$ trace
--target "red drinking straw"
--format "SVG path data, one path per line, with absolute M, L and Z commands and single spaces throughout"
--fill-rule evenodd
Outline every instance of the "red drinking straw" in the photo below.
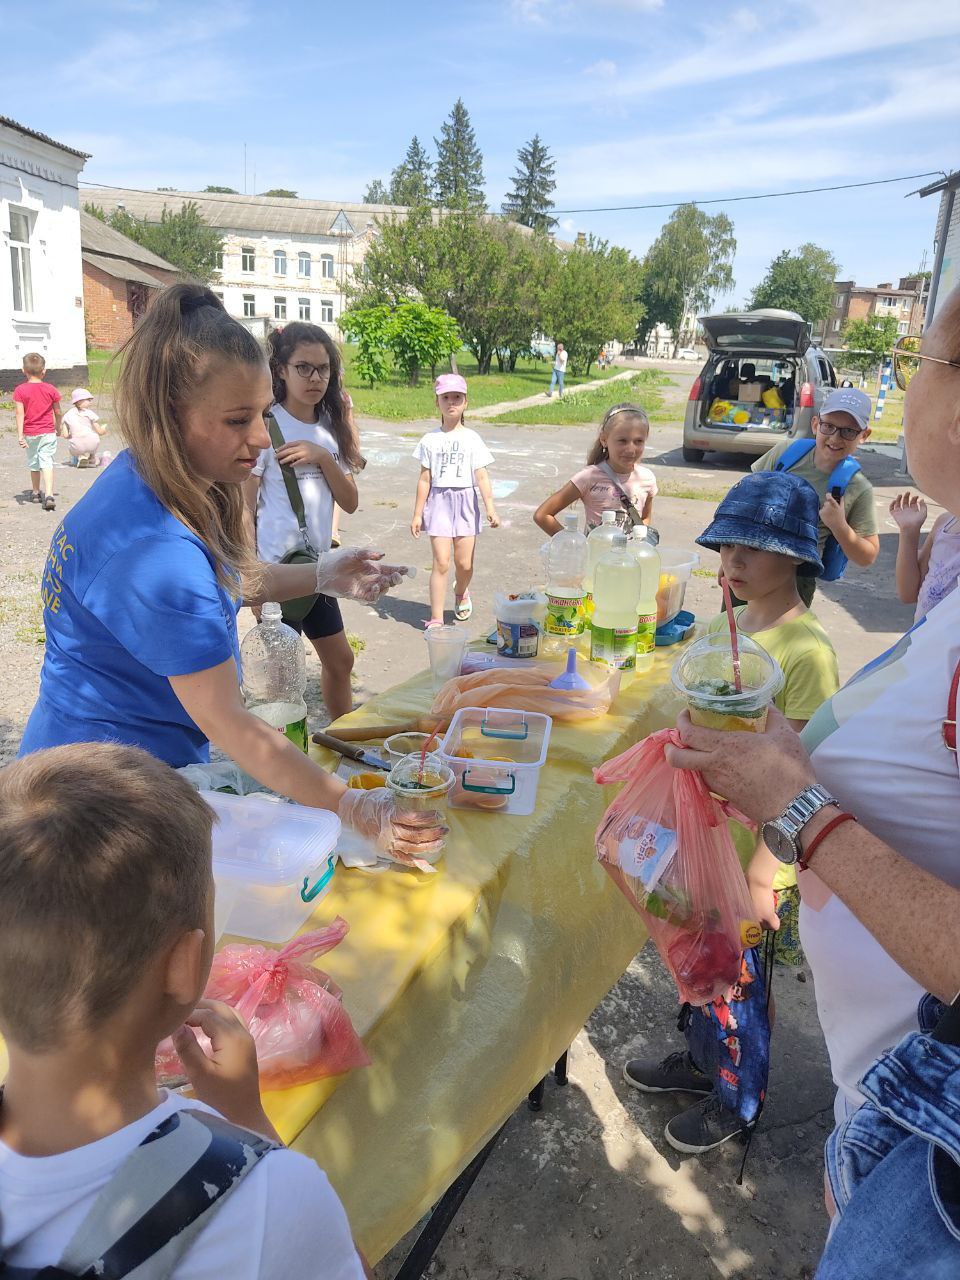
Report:
M 737 628 L 730 586 L 726 578 L 722 576 L 721 582 L 731 641 L 734 681 L 737 694 L 742 692 L 741 668 L 737 634 Z
M 417 780 L 419 786 L 423 786 L 423 781 L 426 755 L 430 746 L 436 739 L 438 735 L 436 731 L 426 737 L 422 748 Z M 739 691 L 739 681 L 737 685 Z

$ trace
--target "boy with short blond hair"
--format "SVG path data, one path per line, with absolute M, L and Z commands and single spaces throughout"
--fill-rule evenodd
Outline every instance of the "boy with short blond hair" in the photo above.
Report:
M 60 394 L 56 387 L 44 381 L 45 361 L 40 353 L 28 353 L 23 357 L 22 366 L 27 381 L 14 388 L 13 398 L 15 406 L 18 440 L 21 448 L 27 449 L 28 466 L 31 476 L 32 500 L 42 504 L 44 509 L 51 511 L 55 509 L 53 470 L 56 454 L 56 440 L 61 428 Z
M 181 1280 L 307 1276 L 335 1280 L 359 1280 L 365 1273 L 340 1204 L 321 1170 L 308 1158 L 282 1149 L 261 1107 L 254 1042 L 229 1006 L 200 1000 L 213 954 L 212 810 L 174 770 L 136 747 L 85 743 L 36 752 L 0 770 L 0 1026 L 10 1057 L 0 1108 L 0 1264 L 21 1276 L 59 1264 L 63 1274 L 162 1275 Z M 158 1042 L 172 1033 L 198 1101 L 157 1089 L 154 1064 Z M 191 1027 L 200 1027 L 211 1039 L 210 1057 L 202 1051 Z

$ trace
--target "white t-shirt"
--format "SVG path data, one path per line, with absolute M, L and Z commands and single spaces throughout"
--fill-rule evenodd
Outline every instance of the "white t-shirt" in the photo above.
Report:
M 868 666 L 817 711 L 802 734 L 820 782 L 873 833 L 905 857 L 955 887 L 960 887 L 960 780 L 957 756 L 947 750 L 941 739 L 941 724 L 947 713 L 950 682 L 960 657 L 960 594 L 949 595 L 891 649 Z M 837 1119 L 864 1102 L 856 1085 L 871 1063 L 905 1034 L 918 1029 L 917 1006 L 923 992 L 812 870 L 799 873 L 801 941 L 813 971 L 819 1013 L 838 1090 Z
M 96 430 L 94 424 L 99 422 L 99 415 L 92 409 L 81 410 L 74 406 L 63 415 L 63 422 L 70 434 L 70 444 L 86 452 L 91 452 L 97 448 L 101 436 Z
M 290 503 L 280 466 L 272 446 L 262 451 L 251 473 L 261 478 L 257 506 L 257 554 L 265 562 L 279 562 L 288 551 L 302 545 L 297 520 Z M 302 497 L 308 530 L 315 549 L 320 552 L 330 549 L 334 502 L 332 491 L 317 465 L 299 465 L 294 468 Z M 285 442 L 307 441 L 322 446 L 340 463 L 338 441 L 324 419 L 313 424 L 300 422 L 278 403 L 272 411 Z
M 567 365 L 568 355 L 566 350 L 556 352 L 554 366 L 553 366 L 556 371 L 564 373 Z
M 324 1174 L 307 1156 L 285 1150 L 268 1153 L 218 1210 L 172 1272 L 173 1280 L 288 1280 L 292 1277 L 309 1277 L 313 1280 L 363 1280 L 363 1271 L 343 1208 Z M 24 1157 L 0 1142 L 0 1239 L 3 1256 L 10 1265 L 38 1268 L 56 1263 L 100 1191 L 128 1155 L 158 1123 L 178 1109 L 213 1110 L 200 1103 L 165 1093 L 162 1103 L 138 1121 L 105 1138 L 78 1149 L 47 1157 Z
M 470 428 L 459 426 L 450 431 L 437 428 L 424 436 L 417 445 L 413 455 L 422 465 L 430 470 L 432 488 L 473 488 L 475 471 L 491 464 L 495 459 L 480 436 Z

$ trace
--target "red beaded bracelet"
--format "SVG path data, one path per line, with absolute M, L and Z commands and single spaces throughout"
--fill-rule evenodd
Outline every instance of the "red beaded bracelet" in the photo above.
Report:
M 801 857 L 797 859 L 797 865 L 800 870 L 809 870 L 809 862 L 813 854 L 822 841 L 840 825 L 848 821 L 858 822 L 857 818 L 850 813 L 842 812 L 825 825 L 814 837 Z

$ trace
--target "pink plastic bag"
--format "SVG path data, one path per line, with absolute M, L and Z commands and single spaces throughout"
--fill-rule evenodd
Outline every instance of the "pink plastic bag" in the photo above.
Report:
M 263 945 L 230 944 L 215 955 L 204 997 L 226 1002 L 236 1010 L 247 1024 L 256 1045 L 261 1086 L 267 1090 L 312 1082 L 371 1062 L 341 1002 L 342 992 L 326 974 L 308 964 L 309 959 L 329 951 L 341 941 L 350 927 L 340 916 L 330 926 L 298 936 L 279 951 Z M 157 1073 L 161 1082 L 183 1077 L 183 1069 L 170 1038 L 158 1046 Z M 209 1043 L 201 1033 L 196 1036 L 206 1053 Z
M 743 946 L 755 945 L 760 937 L 751 898 L 726 821 L 727 817 L 749 821 L 710 793 L 699 772 L 674 769 L 665 760 L 664 749 L 668 743 L 680 744 L 676 730 L 664 728 L 594 771 L 597 783 L 626 783 L 606 812 L 596 832 L 596 850 L 601 863 L 644 920 L 665 964 L 673 976 L 682 1000 L 701 1006 L 720 996 L 739 979 Z

